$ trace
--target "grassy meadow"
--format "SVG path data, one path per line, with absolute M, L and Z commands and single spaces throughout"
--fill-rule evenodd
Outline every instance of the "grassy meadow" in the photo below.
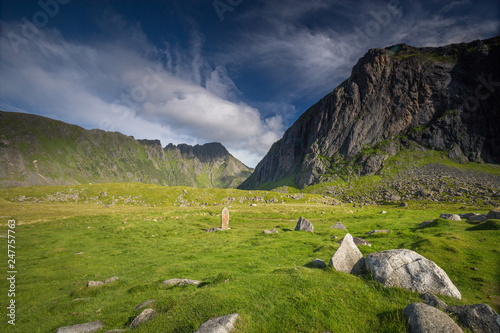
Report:
M 328 262 L 338 247 L 334 236 L 342 238 L 346 232 L 328 228 L 340 220 L 352 235 L 368 240 L 373 245 L 358 247 L 364 255 L 388 249 L 407 248 L 420 253 L 443 268 L 462 294 L 462 300 L 441 296 L 449 305 L 487 303 L 500 312 L 500 230 L 483 230 L 465 222 L 438 220 L 423 229 L 418 227 L 421 222 L 438 218 L 441 213 L 487 212 L 491 208 L 418 202 L 403 208 L 392 205 L 353 207 L 319 195 L 159 186 L 139 184 L 95 184 L 74 186 L 0 189 L 0 235 L 7 235 L 7 220 L 16 219 L 16 326 L 8 325 L 7 320 L 7 238 L 0 238 L 2 278 L 0 284 L 3 313 L 0 332 L 54 332 L 60 327 L 101 320 L 107 329 L 125 329 L 142 310 L 134 311 L 138 304 L 152 299 L 157 317 L 137 328 L 133 332 L 193 332 L 208 319 L 237 312 L 241 315 L 234 332 L 407 332 L 402 311 L 408 304 L 419 301 L 419 294 L 395 288 L 384 288 L 367 275 L 359 277 L 336 271 L 329 267 L 325 269 L 310 268 L 306 265 L 316 257 Z M 230 211 L 230 230 L 213 233 L 204 232 L 210 228 L 220 226 L 220 212 L 225 205 Z M 164 287 L 161 282 L 172 278 L 185 278 L 203 281 L 199 286 Z M 313 222 L 315 233 L 293 231 L 300 215 Z M 103 286 L 87 288 L 88 281 L 109 279 L 114 276 L 120 279 Z M 364 235 L 373 229 L 391 229 L 388 235 Z M 276 228 L 280 234 L 264 235 L 262 230 Z

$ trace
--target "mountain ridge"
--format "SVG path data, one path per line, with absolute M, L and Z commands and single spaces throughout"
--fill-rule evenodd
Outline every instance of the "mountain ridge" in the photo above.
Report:
M 281 185 L 289 185 L 301 188 L 338 178 L 346 179 L 376 174 L 383 169 L 385 161 L 407 147 L 445 152 L 451 160 L 462 162 L 489 163 L 500 164 L 500 90 L 498 80 L 500 76 L 500 36 L 488 40 L 457 44 L 433 48 L 417 48 L 401 44 L 382 49 L 370 49 L 352 69 L 351 76 L 304 113 L 271 148 L 252 174 L 239 188 L 244 189 L 272 188 Z
M 193 147 L 185 144 L 161 146 L 160 140 L 137 140 L 133 137 L 116 132 L 108 132 L 97 129 L 87 130 L 79 126 L 51 119 L 46 117 L 22 113 L 0 111 L 0 187 L 42 185 L 63 185 L 93 182 L 136 182 L 166 185 L 227 188 L 237 186 L 253 171 L 231 155 L 221 143 L 210 143 Z

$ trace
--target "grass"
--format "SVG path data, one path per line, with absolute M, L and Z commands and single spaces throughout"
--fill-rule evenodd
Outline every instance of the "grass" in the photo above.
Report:
M 100 320 L 110 329 L 126 328 L 140 311 L 133 311 L 136 305 L 154 298 L 153 306 L 158 314 L 155 319 L 137 328 L 134 332 L 194 332 L 199 325 L 210 318 L 237 312 L 241 315 L 235 332 L 407 332 L 402 311 L 410 303 L 419 301 L 419 294 L 395 288 L 385 288 L 368 276 L 358 277 L 336 271 L 329 267 L 323 270 L 305 267 L 316 257 L 328 262 L 338 247 L 333 236 L 344 237 L 345 231 L 328 228 L 340 220 L 352 235 L 370 241 L 373 247 L 359 246 L 363 254 L 397 248 L 412 249 L 434 261 L 445 270 L 462 294 L 463 300 L 441 297 L 448 305 L 486 303 L 499 310 L 499 230 L 490 230 L 499 223 L 493 220 L 486 228 L 471 229 L 471 224 L 438 219 L 423 229 L 418 227 L 421 221 L 435 219 L 443 212 L 459 212 L 459 206 L 411 203 L 407 209 L 388 205 L 357 208 L 322 203 L 323 197 L 310 194 L 300 196 L 274 192 L 202 189 L 135 184 L 95 184 L 82 186 L 16 188 L 0 190 L 1 235 L 7 235 L 7 220 L 16 218 L 16 295 L 17 315 L 15 328 L 2 321 L 0 327 L 1 332 L 53 332 L 59 327 Z M 219 226 L 222 204 L 229 208 L 231 230 L 206 234 L 205 229 Z M 171 278 L 188 278 L 203 281 L 200 286 L 164 287 L 161 282 Z M 301 215 L 314 224 L 315 234 L 292 231 Z M 89 280 L 104 280 L 116 275 L 120 279 L 102 287 L 86 288 Z M 391 233 L 382 235 L 364 235 L 373 229 L 390 229 Z M 262 230 L 277 228 L 280 234 L 264 235 Z M 0 279 L 0 291 L 6 295 L 7 280 Z M 0 244 L 6 254 L 6 238 L 0 238 Z M 180 197 L 191 206 L 179 208 Z M 265 203 L 276 197 L 279 203 Z M 6 306 L 8 299 L 4 295 L 2 304 Z M 108 194 L 104 198 L 99 195 L 103 190 Z M 18 200 L 24 194 L 24 203 Z

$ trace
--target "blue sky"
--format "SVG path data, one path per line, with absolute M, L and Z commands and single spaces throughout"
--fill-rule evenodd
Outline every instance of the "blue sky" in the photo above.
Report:
M 427 1 L 405 0 L 376 1 L 220 0 L 213 1 L 175 0 L 168 1 L 150 0 L 0 0 L 0 109 L 41 115 L 90 128 L 118 131 L 137 138 L 160 139 L 165 147 L 169 143 L 201 144 L 216 141 L 223 143 L 232 154 L 253 168 L 270 148 L 305 110 L 347 78 L 353 65 L 369 48 L 382 48 L 401 43 L 417 46 L 436 46 L 488 38 L 500 34 L 500 5 L 498 1 Z

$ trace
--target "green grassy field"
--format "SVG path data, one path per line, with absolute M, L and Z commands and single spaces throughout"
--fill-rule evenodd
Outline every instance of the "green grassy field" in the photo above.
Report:
M 486 212 L 490 209 L 476 210 L 459 206 L 412 202 L 407 209 L 393 205 L 356 207 L 334 204 L 334 200 L 311 194 L 295 195 L 271 192 L 185 188 L 135 184 L 95 184 L 82 186 L 19 188 L 0 190 L 1 235 L 7 235 L 7 220 L 16 219 L 16 327 L 7 323 L 8 288 L 7 276 L 7 238 L 0 238 L 2 256 L 0 285 L 3 313 L 0 332 L 54 332 L 59 327 L 100 320 L 110 329 L 127 328 L 140 311 L 133 311 L 138 304 L 154 299 L 153 307 L 158 314 L 155 319 L 137 328 L 133 332 L 193 332 L 208 319 L 237 312 L 241 315 L 234 332 L 407 332 L 402 311 L 410 303 L 419 301 L 419 294 L 379 285 L 369 276 L 357 277 L 328 268 L 323 270 L 305 267 L 312 259 L 319 258 L 327 262 L 339 246 L 333 238 L 344 236 L 345 231 L 328 228 L 340 220 L 352 235 L 369 240 L 373 247 L 359 246 L 363 255 L 388 249 L 405 248 L 413 250 L 434 261 L 445 270 L 462 294 L 463 300 L 441 297 L 448 305 L 486 303 L 500 311 L 500 259 L 500 230 L 478 230 L 471 224 L 441 220 L 426 228 L 417 228 L 422 221 L 435 219 L 442 213 Z M 220 212 L 225 205 L 230 211 L 230 231 L 207 233 L 205 229 L 220 226 Z M 199 286 L 164 287 L 161 282 L 171 278 L 187 278 L 203 281 Z M 293 232 L 300 215 L 314 223 L 315 233 Z M 101 287 L 86 288 L 89 280 L 103 280 L 117 275 L 120 279 Z M 363 234 L 374 229 L 391 229 L 390 234 L 380 236 Z M 263 229 L 278 228 L 279 234 L 263 235 Z

